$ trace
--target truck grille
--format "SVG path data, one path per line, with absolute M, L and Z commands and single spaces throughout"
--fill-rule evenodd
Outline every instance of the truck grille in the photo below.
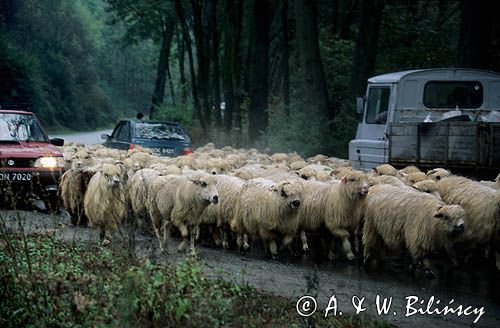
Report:
M 0 158 L 0 167 L 3 168 L 26 168 L 33 167 L 36 160 L 36 158 Z

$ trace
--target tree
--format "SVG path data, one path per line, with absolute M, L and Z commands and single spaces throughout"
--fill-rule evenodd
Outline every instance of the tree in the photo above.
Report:
M 132 44 L 140 41 L 144 39 L 152 39 L 156 41 L 160 40 L 160 50 L 158 58 L 157 72 L 150 110 L 150 117 L 154 118 L 156 113 L 156 109 L 162 105 L 164 98 L 167 73 L 169 70 L 169 63 L 170 51 L 174 30 L 174 22 L 172 1 L 166 1 L 156 0 L 152 1 L 142 0 L 105 0 L 109 6 L 109 11 L 115 15 L 113 22 L 121 21 L 126 22 L 127 32 L 125 36 L 125 41 Z
M 251 144 L 256 144 L 267 127 L 268 123 L 268 97 L 269 93 L 268 80 L 269 56 L 269 43 L 270 15 L 271 9 L 269 0 L 255 0 L 252 13 L 252 30 L 250 42 L 249 65 L 249 82 L 248 89 L 250 101 L 248 135 Z
M 323 66 L 320 54 L 317 23 L 317 17 L 316 0 L 294 0 L 297 29 L 296 33 L 299 51 L 301 66 L 304 76 L 304 84 L 307 102 L 311 109 L 312 113 L 316 115 L 317 119 L 326 118 L 332 118 L 334 113 L 331 108 L 324 72 Z
M 364 94 L 366 80 L 372 75 L 374 71 L 377 52 L 377 47 L 382 15 L 385 5 L 385 0 L 362 0 L 361 7 L 361 14 L 358 35 L 356 41 L 354 53 L 353 64 L 351 79 L 351 91 L 354 96 L 358 96 Z

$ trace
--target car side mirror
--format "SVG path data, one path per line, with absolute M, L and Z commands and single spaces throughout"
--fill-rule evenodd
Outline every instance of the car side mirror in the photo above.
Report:
M 64 144 L 64 139 L 58 138 L 52 138 L 54 139 L 50 139 L 50 143 L 53 145 L 58 146 L 63 146 Z
M 356 111 L 358 114 L 362 114 L 364 109 L 364 101 L 365 103 L 364 97 L 356 97 Z
M 110 139 L 112 137 L 108 134 L 101 134 L 101 139 L 106 140 Z

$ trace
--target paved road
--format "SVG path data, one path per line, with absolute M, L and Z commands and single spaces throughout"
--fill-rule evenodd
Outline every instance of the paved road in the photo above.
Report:
M 355 314 L 352 297 L 365 298 L 362 307 L 368 309 L 364 312 L 376 317 L 376 303 L 377 295 L 388 300 L 392 296 L 392 302 L 389 313 L 378 318 L 391 322 L 399 327 L 500 327 L 500 274 L 492 270 L 485 271 L 479 267 L 446 270 L 440 270 L 440 278 L 430 281 L 420 276 L 411 279 L 406 269 L 392 270 L 368 274 L 360 264 L 339 262 L 335 264 L 328 263 L 316 264 L 308 257 L 270 261 L 256 248 L 252 249 L 249 256 L 241 256 L 238 252 L 197 246 L 199 256 L 204 263 L 204 269 L 207 274 L 242 283 L 247 283 L 261 290 L 290 298 L 290 307 L 295 308 L 297 299 L 307 294 L 316 296 L 318 307 L 315 316 L 325 315 L 325 310 L 332 295 L 336 297 L 338 307 L 337 314 Z M 98 233 L 96 229 L 73 227 L 69 224 L 69 218 L 66 212 L 55 217 L 46 214 L 27 211 L 22 211 L 20 217 L 26 232 L 50 231 L 67 240 L 98 241 Z M 457 316 L 457 314 L 440 315 L 418 314 L 406 316 L 413 308 L 425 310 L 433 296 L 435 304 L 428 307 L 432 310 L 442 309 L 452 301 L 451 307 L 457 310 L 459 305 L 463 305 L 463 310 L 470 306 L 466 313 L 484 307 L 484 313 L 475 325 L 472 324 L 479 314 Z M 136 255 L 160 259 L 156 240 L 141 234 L 135 234 Z M 19 232 L 16 222 L 16 214 L 12 211 L 0 211 L 0 218 L 7 221 L 7 227 L 13 233 Z M 173 237 L 169 243 L 168 261 L 177 261 L 185 256 L 176 252 L 179 241 Z M 115 234 L 112 243 L 119 245 L 128 245 L 126 239 L 128 234 L 125 229 L 122 236 Z M 307 292 L 308 277 L 314 277 L 317 281 L 314 291 Z M 407 309 L 408 297 L 418 297 L 418 302 Z
M 101 134 L 111 134 L 113 130 L 103 130 L 99 131 L 82 133 L 75 133 L 59 135 L 52 135 L 49 137 L 53 138 L 57 137 L 58 138 L 62 138 L 66 141 L 76 142 L 80 142 L 84 144 L 85 145 L 90 145 L 103 143 L 104 141 L 105 140 L 101 139 Z

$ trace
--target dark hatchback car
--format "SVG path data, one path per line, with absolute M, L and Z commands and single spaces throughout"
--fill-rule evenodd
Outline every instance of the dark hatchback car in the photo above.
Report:
M 155 155 L 173 157 L 192 153 L 192 145 L 190 137 L 185 131 L 181 124 L 172 122 L 147 120 L 122 120 L 116 126 L 111 136 L 104 134 L 101 137 L 106 140 L 104 146 L 117 149 L 126 150 L 132 149 L 136 146 L 150 148 Z

